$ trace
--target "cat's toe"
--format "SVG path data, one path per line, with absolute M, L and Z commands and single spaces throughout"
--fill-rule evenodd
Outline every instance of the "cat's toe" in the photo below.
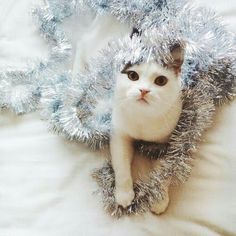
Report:
M 135 195 L 133 190 L 126 191 L 124 190 L 118 190 L 117 192 L 116 190 L 115 196 L 117 204 L 120 205 L 125 208 L 131 204 L 133 199 Z
M 166 210 L 169 204 L 169 198 L 167 195 L 163 200 L 155 204 L 151 207 L 151 211 L 156 214 L 158 215 L 164 213 Z

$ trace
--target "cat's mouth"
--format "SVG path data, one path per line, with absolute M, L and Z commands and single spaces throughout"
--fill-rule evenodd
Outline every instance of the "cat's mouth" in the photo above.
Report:
M 149 104 L 147 100 L 143 97 L 140 98 L 136 100 L 138 101 L 138 102 L 146 104 Z

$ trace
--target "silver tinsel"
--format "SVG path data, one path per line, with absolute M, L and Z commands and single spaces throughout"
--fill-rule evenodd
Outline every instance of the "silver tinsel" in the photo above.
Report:
M 0 109 L 9 109 L 13 111 L 17 114 L 23 114 L 37 109 L 41 95 L 41 86 L 47 78 L 51 76 L 57 67 L 59 67 L 60 63 L 64 62 L 70 57 L 71 45 L 68 38 L 60 27 L 60 24 L 65 17 L 72 15 L 76 8 L 76 4 L 73 0 L 67 1 L 57 1 L 49 0 L 47 6 L 39 7 L 35 8 L 32 12 L 35 20 L 36 21 L 40 31 L 50 45 L 49 57 L 47 60 L 37 61 L 23 69 L 11 70 L 5 69 L 4 71 L 0 71 Z
M 72 79 L 69 73 L 51 79 L 42 89 L 44 113 L 50 122 L 52 130 L 64 136 L 68 139 L 83 142 L 93 149 L 103 149 L 109 146 L 110 127 L 112 106 L 113 91 L 115 84 L 116 74 L 120 72 L 127 63 L 140 63 L 150 60 L 155 60 L 161 64 L 171 60 L 170 49 L 176 43 L 185 46 L 185 59 L 182 71 L 183 110 L 179 122 L 170 139 L 168 144 L 163 145 L 139 141 L 134 145 L 137 151 L 150 158 L 161 158 L 161 168 L 150 173 L 148 184 L 141 181 L 134 184 L 135 198 L 130 206 L 124 209 L 115 203 L 114 194 L 115 187 L 113 170 L 111 165 L 108 161 L 102 168 L 94 171 L 93 176 L 99 185 L 105 208 L 112 216 L 120 216 L 124 214 L 135 214 L 147 211 L 153 203 L 163 198 L 163 184 L 171 179 L 172 183 L 183 182 L 187 180 L 191 171 L 192 154 L 196 149 L 203 133 L 211 124 L 217 105 L 232 99 L 235 95 L 236 57 L 235 36 L 228 32 L 214 12 L 205 9 L 192 6 L 181 0 L 165 0 L 161 1 L 155 0 L 150 1 L 140 0 L 121 1 L 91 0 L 81 1 L 82 6 L 86 7 L 90 6 L 100 14 L 107 12 L 114 15 L 122 21 L 139 28 L 142 32 L 142 36 L 136 36 L 131 39 L 128 35 L 122 39 L 115 40 L 109 43 L 108 47 L 101 51 L 99 56 L 90 61 L 87 71 Z

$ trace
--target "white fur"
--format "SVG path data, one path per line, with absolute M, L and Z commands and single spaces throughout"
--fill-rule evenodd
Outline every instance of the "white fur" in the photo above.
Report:
M 127 70 L 139 73 L 139 80 L 135 81 L 129 80 L 127 74 L 120 73 L 117 78 L 113 111 L 112 118 L 112 127 L 113 129 L 111 141 L 111 148 L 112 162 L 115 173 L 116 185 L 116 202 L 124 207 L 129 206 L 132 201 L 134 196 L 133 187 L 133 183 L 131 171 L 131 163 L 134 155 L 133 144 L 133 140 L 141 140 L 159 142 L 166 142 L 178 122 L 182 108 L 181 97 L 181 87 L 179 78 L 174 72 L 152 62 L 133 66 Z M 164 76 L 168 78 L 168 83 L 164 86 L 158 86 L 153 81 L 159 76 Z M 153 208 L 159 214 L 165 210 L 169 201 L 167 192 L 167 198 L 163 200 L 162 205 Z M 141 95 L 140 89 L 149 90 L 151 91 L 144 96 L 146 102 L 140 101 Z

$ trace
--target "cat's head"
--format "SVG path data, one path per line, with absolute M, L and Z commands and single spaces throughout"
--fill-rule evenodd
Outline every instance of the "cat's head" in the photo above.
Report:
M 140 110 L 144 112 L 153 112 L 156 114 L 162 114 L 168 111 L 176 102 L 180 98 L 181 94 L 181 84 L 180 77 L 181 67 L 183 63 L 184 57 L 184 52 L 183 48 L 179 44 L 171 49 L 171 54 L 173 60 L 165 65 L 160 65 L 155 62 L 144 63 L 136 65 L 126 65 L 117 79 L 116 83 L 116 98 L 118 105 L 124 106 L 128 109 L 132 107 Z

